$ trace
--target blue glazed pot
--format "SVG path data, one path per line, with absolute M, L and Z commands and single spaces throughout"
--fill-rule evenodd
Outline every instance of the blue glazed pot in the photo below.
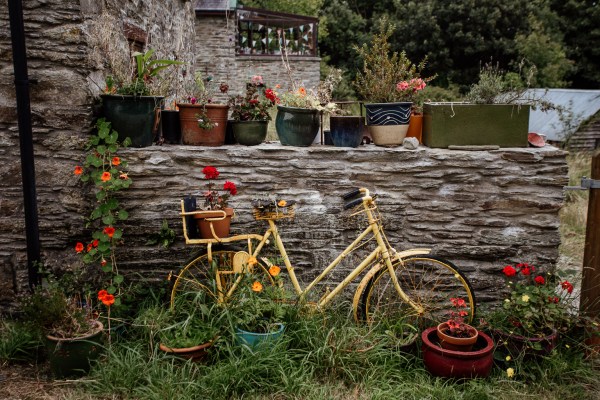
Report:
M 355 148 L 361 144 L 363 138 L 364 120 L 363 116 L 332 116 L 330 119 L 330 130 L 331 136 L 334 146 L 339 147 L 351 147 Z
M 319 111 L 315 109 L 309 109 L 292 107 L 278 106 L 278 110 L 276 118 L 276 130 L 279 138 L 282 145 L 297 146 L 306 147 L 312 144 L 316 137 L 320 126 Z
M 267 333 L 259 333 L 249 332 L 236 327 L 236 339 L 239 345 L 243 345 L 245 344 L 251 348 L 255 348 L 262 343 L 267 343 L 272 342 L 280 338 L 283 334 L 285 327 L 283 323 L 275 324 L 279 327 L 276 331 Z

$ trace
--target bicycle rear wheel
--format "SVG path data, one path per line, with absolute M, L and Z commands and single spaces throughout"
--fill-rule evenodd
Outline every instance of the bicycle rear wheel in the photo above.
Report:
M 259 262 L 253 266 L 248 264 L 249 255 L 245 252 L 227 251 L 218 251 L 211 254 L 212 259 L 206 254 L 198 256 L 188 263 L 178 274 L 171 277 L 175 279 L 171 293 L 170 304 L 173 308 L 177 298 L 187 293 L 203 292 L 214 300 L 220 302 L 226 302 L 228 292 L 242 273 L 255 273 L 264 284 L 273 285 L 274 281 L 266 268 Z
M 399 296 L 394 286 L 387 268 L 383 267 L 366 285 L 360 300 L 357 316 L 369 323 L 378 323 L 382 321 L 392 321 L 403 319 L 414 323 L 434 325 L 448 320 L 448 312 L 452 307 L 451 298 L 462 298 L 467 306 L 463 309 L 468 312 L 465 321 L 472 322 L 476 311 L 475 298 L 467 278 L 450 262 L 441 258 L 429 255 L 418 255 L 405 258 L 402 263 L 398 260 L 392 263 L 401 288 L 410 299 L 422 308 L 423 312 L 419 313 Z

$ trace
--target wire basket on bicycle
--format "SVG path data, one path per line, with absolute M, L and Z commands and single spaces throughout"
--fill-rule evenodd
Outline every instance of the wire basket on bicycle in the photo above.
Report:
M 266 220 L 293 219 L 295 215 L 295 201 L 289 201 L 278 199 L 274 200 L 268 199 L 252 200 L 253 210 L 253 215 L 256 220 Z

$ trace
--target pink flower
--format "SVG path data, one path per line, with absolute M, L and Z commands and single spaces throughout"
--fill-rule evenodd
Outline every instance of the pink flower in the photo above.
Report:
M 397 83 L 397 87 L 396 85 L 397 90 L 402 91 L 407 90 L 409 87 L 409 83 L 405 81 L 404 81 Z

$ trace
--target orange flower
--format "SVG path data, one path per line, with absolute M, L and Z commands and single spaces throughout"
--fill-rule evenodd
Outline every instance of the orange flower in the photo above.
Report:
M 121 173 L 119 176 L 119 178 L 124 180 L 128 179 L 128 174 L 126 173 Z
M 108 294 L 109 293 L 105 290 L 100 290 L 98 293 L 98 300 L 103 300 Z
M 110 307 L 113 303 L 114 305 L 115 300 L 114 296 L 110 294 L 108 294 L 101 299 L 100 299 L 105 306 Z
M 86 250 L 87 252 L 91 251 L 93 247 L 91 243 L 90 242 L 87 246 Z
M 111 175 L 110 172 L 104 171 L 101 177 L 101 179 L 104 183 L 105 182 L 109 181 L 111 179 Z
M 287 204 L 288 203 L 284 200 L 281 200 L 276 204 L 280 207 L 285 207 Z
M 112 238 L 115 232 L 115 228 L 109 226 L 104 228 L 103 233 L 104 233 L 110 238 Z
M 276 89 L 280 89 L 281 87 L 281 85 L 280 84 L 276 84 L 275 87 Z
M 113 157 L 111 162 L 112 164 L 112 165 L 116 166 L 120 165 L 121 161 L 120 162 L 120 158 L 115 156 L 116 157 Z
M 248 266 L 253 266 L 257 264 L 258 262 L 256 258 L 254 257 L 250 257 L 247 261 Z
M 300 87 L 298 90 L 298 94 L 302 97 L 306 96 L 306 89 L 304 87 Z
M 274 265 L 269 268 L 269 274 L 274 277 L 275 277 L 280 274 L 281 269 L 279 266 L 275 265 Z
M 77 175 L 81 175 L 83 172 L 83 168 L 80 166 L 76 166 L 74 170 L 74 174 Z
M 75 249 L 77 253 L 81 253 L 84 249 L 84 247 L 83 243 L 79 242 L 78 242 L 75 247 Z
M 256 281 L 252 284 L 251 290 L 255 292 L 261 292 L 263 290 L 263 286 L 260 282 Z

